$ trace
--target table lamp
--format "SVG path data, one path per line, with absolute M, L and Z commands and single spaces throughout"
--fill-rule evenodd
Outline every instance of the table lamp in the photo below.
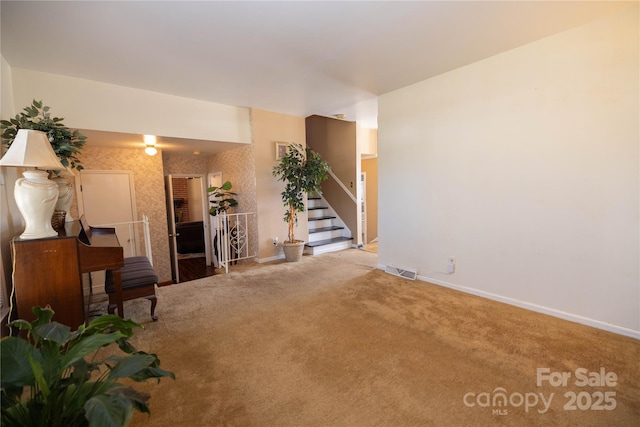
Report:
M 48 179 L 48 170 L 61 170 L 65 169 L 56 155 L 45 133 L 41 131 L 26 129 L 19 129 L 8 150 L 0 161 L 0 166 L 32 167 L 37 169 L 23 171 L 24 178 L 19 178 L 15 184 L 14 196 L 19 210 L 25 221 L 26 226 L 24 232 L 20 235 L 20 239 L 35 239 L 55 236 L 59 235 L 52 227 L 51 220 L 58 197 L 58 188 L 55 182 Z

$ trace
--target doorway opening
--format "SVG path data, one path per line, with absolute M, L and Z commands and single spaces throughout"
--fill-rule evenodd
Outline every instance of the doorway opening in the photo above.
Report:
M 216 273 L 212 262 L 212 247 L 209 228 L 210 227 L 208 210 L 207 183 L 204 175 L 168 175 L 166 179 L 168 221 L 173 283 L 179 283 L 210 276 Z
M 191 281 L 215 275 L 216 274 L 214 265 L 206 265 L 206 259 L 203 255 L 202 257 L 192 257 L 180 258 L 178 261 L 179 275 L 181 282 Z

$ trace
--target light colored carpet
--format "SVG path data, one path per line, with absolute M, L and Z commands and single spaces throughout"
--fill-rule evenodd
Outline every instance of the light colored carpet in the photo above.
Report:
M 125 314 L 146 325 L 133 340 L 140 349 L 158 354 L 164 368 L 175 372 L 177 379 L 135 386 L 151 394 L 151 416 L 135 414 L 132 426 L 494 426 L 633 426 L 640 420 L 640 343 L 635 340 L 421 282 L 398 278 L 375 269 L 376 255 L 365 251 L 351 250 L 305 258 L 299 263 L 274 263 L 258 266 L 237 266 L 231 273 L 158 289 L 158 323 L 149 320 L 147 300 L 125 302 Z M 616 386 L 575 386 L 575 369 L 601 370 L 617 374 Z M 566 386 L 536 385 L 536 369 L 549 367 L 551 371 L 573 373 Z M 492 399 L 501 387 L 510 399 L 504 407 Z M 579 398 L 574 410 L 565 407 L 573 391 Z M 601 407 L 616 405 L 613 410 L 591 408 L 602 396 Z M 551 402 L 546 413 L 539 394 Z M 528 410 L 521 398 L 529 400 Z

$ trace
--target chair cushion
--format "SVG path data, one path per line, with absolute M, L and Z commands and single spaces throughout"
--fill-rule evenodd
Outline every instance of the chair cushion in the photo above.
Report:
M 121 270 L 121 279 L 123 291 L 125 289 L 157 284 L 159 278 L 146 256 L 128 257 L 124 259 L 124 266 Z M 112 270 L 107 270 L 105 280 L 105 290 L 107 293 L 111 293 L 115 292 L 115 289 Z

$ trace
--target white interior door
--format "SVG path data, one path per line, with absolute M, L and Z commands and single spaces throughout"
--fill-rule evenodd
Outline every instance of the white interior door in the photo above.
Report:
M 133 173 L 129 171 L 113 171 L 81 170 L 80 175 L 80 183 L 78 197 L 78 207 L 80 214 L 84 216 L 88 224 L 92 226 L 99 226 L 107 224 L 115 224 L 132 222 L 137 218 L 133 177 Z M 123 248 L 124 256 L 129 257 L 139 253 L 139 243 L 134 229 L 125 224 L 114 226 L 119 243 Z M 104 287 L 104 272 L 91 273 L 93 288 L 97 290 Z
M 133 184 L 133 174 L 129 171 L 91 171 L 83 170 L 80 172 L 82 207 L 82 211 L 89 225 L 94 226 L 109 224 L 129 223 L 136 220 L 135 194 Z M 124 257 L 130 257 L 139 252 L 139 243 L 127 224 L 115 226 L 117 237 L 124 250 Z

